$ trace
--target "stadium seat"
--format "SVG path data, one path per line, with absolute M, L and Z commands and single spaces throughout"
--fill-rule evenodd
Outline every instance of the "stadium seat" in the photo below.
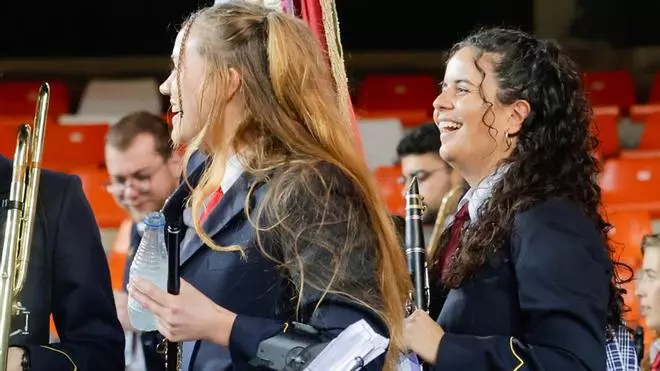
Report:
M 36 107 L 36 99 L 41 83 L 40 81 L 6 81 L 0 83 L 0 102 L 3 102 L 0 106 L 0 114 L 34 115 Z M 70 100 L 68 88 L 62 81 L 48 81 L 50 88 L 50 94 L 48 114 L 52 117 L 58 117 L 59 115 L 68 113 L 70 108 Z
M 98 224 L 100 228 L 118 228 L 121 224 L 128 216 L 126 212 L 119 206 L 112 195 L 106 191 L 105 186 L 109 180 L 107 170 L 94 167 L 74 168 L 71 173 L 79 176 L 82 182 L 83 190 L 90 204 Z
M 71 168 L 89 166 L 96 166 L 100 167 L 105 163 L 104 152 L 104 140 L 108 129 L 108 125 L 102 124 L 94 124 L 92 125 L 50 125 L 46 130 L 43 159 L 44 163 L 57 164 L 58 167 Z
M 638 210 L 649 211 L 653 217 L 660 214 L 660 168 L 660 159 L 654 158 L 641 158 L 639 159 L 609 159 L 604 164 L 603 172 L 599 181 L 603 194 L 603 202 L 611 212 Z
M 620 141 L 618 131 L 618 125 L 620 117 L 620 109 L 614 105 L 594 108 L 592 127 L 595 132 L 599 140 L 599 146 L 598 150 L 599 154 L 605 158 L 616 156 L 620 150 Z
M 432 103 L 439 93 L 437 81 L 434 76 L 422 74 L 414 75 L 379 74 L 365 76 L 359 87 L 355 104 L 357 116 L 365 118 L 390 118 L 395 117 L 401 120 L 406 127 L 415 126 L 431 119 L 432 115 Z
M 635 104 L 635 93 L 634 86 L 631 74 L 626 70 L 613 70 L 609 71 L 595 71 L 587 72 L 583 75 L 585 88 L 588 93 L 589 99 L 593 106 L 604 106 L 615 105 L 627 111 Z
M 400 166 L 396 165 L 391 166 L 382 166 L 377 168 L 374 173 L 381 195 L 387 206 L 388 210 L 391 214 L 401 215 L 401 216 L 405 215 L 405 200 L 403 192 L 404 190 L 403 186 L 400 181 L 402 175 Z

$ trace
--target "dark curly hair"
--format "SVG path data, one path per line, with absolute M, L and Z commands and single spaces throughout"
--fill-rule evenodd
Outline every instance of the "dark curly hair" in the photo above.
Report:
M 509 237 L 516 214 L 550 198 L 564 198 L 577 203 L 600 231 L 604 242 L 608 247 L 608 232 L 611 227 L 600 214 L 601 192 L 596 180 L 601 167 L 592 154 L 598 145 L 597 137 L 590 129 L 592 110 L 583 89 L 581 76 L 574 62 L 553 42 L 540 40 L 520 31 L 495 28 L 478 31 L 454 46 L 450 55 L 465 47 L 473 47 L 476 51 L 475 65 L 485 78 L 485 73 L 477 62 L 486 52 L 497 56 L 493 69 L 498 86 L 497 99 L 503 104 L 511 104 L 520 99 L 526 100 L 532 107 L 519 132 L 510 134 L 518 138 L 510 156 L 500 163 L 509 167 L 494 187 L 491 196 L 479 210 L 479 223 L 472 224 L 466 231 L 454 261 L 443 282 L 449 287 L 456 287 L 469 277 L 488 260 L 493 251 L 490 247 Z M 614 268 L 618 263 L 612 259 L 613 253 L 610 248 L 609 255 L 613 262 L 607 323 L 615 329 L 622 321 L 623 303 L 619 277 Z M 487 102 L 481 84 L 478 91 L 489 107 L 482 118 L 482 123 L 488 127 L 491 135 L 498 132 L 493 126 L 492 102 Z
M 440 135 L 438 127 L 433 121 L 419 126 L 412 130 L 405 136 L 401 140 L 397 146 L 397 154 L 399 158 L 410 155 L 420 155 L 430 153 L 432 153 L 439 156 L 439 151 L 441 147 Z

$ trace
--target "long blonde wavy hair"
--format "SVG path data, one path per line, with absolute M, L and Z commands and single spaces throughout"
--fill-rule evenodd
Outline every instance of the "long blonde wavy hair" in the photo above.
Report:
M 205 201 L 219 186 L 223 177 L 226 158 L 229 153 L 237 153 L 245 171 L 257 177 L 263 177 L 287 163 L 321 161 L 331 164 L 345 174 L 363 200 L 369 220 L 359 221 L 377 236 L 377 246 L 364 246 L 372 249 L 377 268 L 380 303 L 372 306 L 388 326 L 391 343 L 385 369 L 393 369 L 398 351 L 403 349 L 402 335 L 405 304 L 410 285 L 410 280 L 392 222 L 380 197 L 372 177 L 355 142 L 348 117 L 342 116 L 338 96 L 323 50 L 307 25 L 293 16 L 246 2 L 228 2 L 200 10 L 184 21 L 180 59 L 189 36 L 198 38 L 196 51 L 203 58 L 205 66 L 199 117 L 204 121 L 199 123 L 199 133 L 187 147 L 186 164 L 191 154 L 200 149 L 209 155 L 210 164 L 191 193 L 190 201 L 194 215 L 199 216 Z M 241 75 L 237 95 L 244 103 L 244 117 L 228 138 L 222 120 L 227 102 L 221 93 L 229 83 L 231 68 Z M 203 230 L 198 217 L 194 217 L 195 230 L 206 245 L 217 251 L 241 251 L 240 246 L 218 246 Z M 349 253 L 339 248 L 338 254 Z

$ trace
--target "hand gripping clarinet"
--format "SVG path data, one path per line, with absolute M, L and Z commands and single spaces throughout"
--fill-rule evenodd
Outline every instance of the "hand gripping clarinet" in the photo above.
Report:
M 420 309 L 428 312 L 430 303 L 429 284 L 428 271 L 426 261 L 426 254 L 422 218 L 425 208 L 422 197 L 419 193 L 419 186 L 417 178 L 413 177 L 405 194 L 406 202 L 405 208 L 406 212 L 405 221 L 405 252 L 407 257 L 408 267 L 413 281 L 414 289 L 411 300 L 408 307 L 408 312 L 411 313 L 416 309 Z
M 167 285 L 168 293 L 174 295 L 178 295 L 180 290 L 180 273 L 179 269 L 180 257 L 180 241 L 179 237 L 180 229 L 177 225 L 171 225 L 167 227 L 166 240 L 168 255 L 168 280 Z M 181 344 L 177 342 L 172 342 L 164 338 L 158 347 L 158 351 L 165 354 L 165 359 L 166 371 L 182 371 Z

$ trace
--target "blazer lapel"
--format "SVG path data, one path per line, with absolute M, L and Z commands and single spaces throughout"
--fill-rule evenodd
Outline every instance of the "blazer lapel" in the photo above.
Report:
M 229 223 L 234 217 L 243 211 L 245 203 L 251 184 L 252 177 L 248 173 L 243 173 L 223 196 L 221 200 L 214 209 L 211 211 L 203 225 L 204 230 L 210 238 L 214 239 Z M 192 238 L 187 246 L 182 247 L 181 266 L 194 255 L 204 244 L 196 233 Z
M 165 202 L 161 210 L 164 215 L 168 225 L 177 225 L 185 231 L 185 227 L 183 221 L 183 211 L 185 207 L 185 204 L 190 195 L 190 189 L 188 184 L 193 186 L 197 184 L 205 168 L 205 161 L 206 157 L 199 153 L 195 153 L 191 158 L 187 166 L 188 182 L 186 182 L 182 176 L 179 185 Z M 184 233 L 183 232 L 180 237 L 182 241 L 184 237 Z

